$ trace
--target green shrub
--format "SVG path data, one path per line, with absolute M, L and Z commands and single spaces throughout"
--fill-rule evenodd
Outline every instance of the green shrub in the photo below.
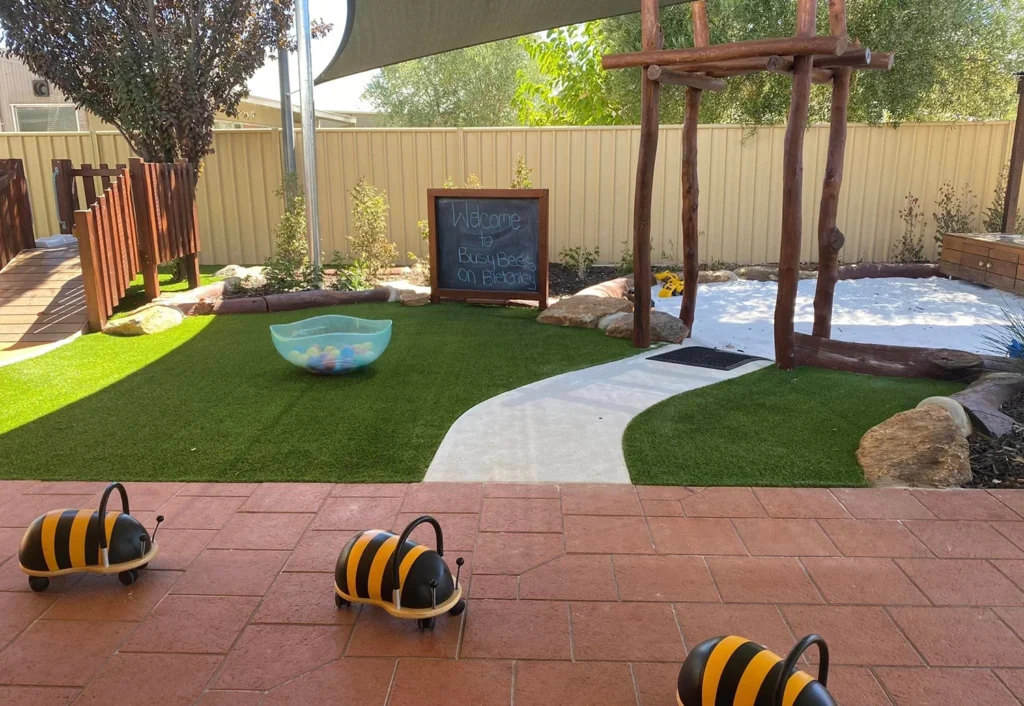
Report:
M 528 167 L 524 155 L 519 154 L 516 165 L 513 180 L 510 186 L 511 189 L 530 189 L 534 186 L 531 179 L 532 169 Z
M 336 271 L 335 279 L 330 283 L 329 288 L 338 291 L 356 291 L 372 288 L 369 270 L 365 263 L 359 260 L 348 262 L 341 253 L 336 251 L 327 267 Z
M 1003 167 L 998 178 L 992 203 L 985 211 L 983 225 L 988 233 L 1002 233 L 1002 225 L 1006 191 L 1006 182 L 1008 175 L 1008 167 Z M 1012 232 L 1016 234 L 1024 234 L 1024 213 L 1019 208 L 1014 227 Z
M 585 279 L 586 275 L 596 262 L 599 254 L 599 248 L 595 247 L 592 251 L 582 246 L 577 246 L 570 248 L 565 248 L 560 253 L 561 263 L 566 266 L 574 270 L 580 280 Z
M 393 266 L 397 259 L 397 245 L 387 238 L 387 219 L 388 205 L 386 192 L 380 191 L 367 182 L 365 178 L 361 178 L 350 192 L 353 203 L 352 217 L 354 234 L 348 237 L 353 254 L 367 267 L 371 280 L 375 280 L 383 269 Z
M 297 176 L 293 173 L 285 177 L 281 187 L 274 193 L 285 201 L 285 210 L 274 232 L 274 246 L 273 253 L 265 262 L 263 273 L 266 283 L 258 289 L 266 293 L 279 293 L 320 288 L 321 273 L 315 270 L 308 258 L 307 226 L 305 200 L 298 186 Z
M 952 233 L 964 233 L 972 231 L 972 224 L 977 208 L 974 202 L 975 197 L 968 185 L 964 184 L 961 195 L 957 195 L 956 191 L 951 182 L 945 181 L 939 189 L 939 197 L 936 201 L 936 210 L 933 215 L 937 230 L 935 237 L 936 242 L 941 242 L 943 234 Z
M 905 207 L 898 212 L 900 217 L 904 224 L 904 229 L 899 239 L 892 246 L 890 258 L 893 262 L 902 263 L 920 262 L 924 261 L 923 246 L 923 222 L 924 215 L 921 211 L 919 199 L 909 193 L 905 196 Z

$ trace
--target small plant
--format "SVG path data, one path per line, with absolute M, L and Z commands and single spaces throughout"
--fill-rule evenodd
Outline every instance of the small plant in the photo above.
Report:
M 919 199 L 909 192 L 905 198 L 905 207 L 899 210 L 899 216 L 904 224 L 903 232 L 900 237 L 892 246 L 890 258 L 893 262 L 904 263 L 920 262 L 924 261 L 923 228 L 923 221 L 924 215 L 921 210 Z
M 1024 313 L 1015 313 L 1002 308 L 1005 323 L 990 326 L 990 332 L 983 335 L 985 346 L 992 353 L 999 356 L 1006 356 L 1016 359 L 1024 359 Z M 1024 368 L 1024 360 L 1020 360 L 1020 365 Z
M 943 235 L 949 233 L 961 233 L 970 232 L 977 207 L 974 202 L 975 196 L 966 183 L 963 187 L 962 193 L 958 196 L 951 182 L 945 181 L 939 189 L 939 197 L 936 201 L 936 210 L 933 215 L 937 230 L 935 240 L 940 243 Z
M 628 239 L 623 241 L 619 262 L 616 267 L 616 272 L 620 275 L 632 274 L 634 270 L 634 256 L 632 244 Z
M 352 214 L 354 235 L 347 237 L 357 260 L 365 264 L 371 280 L 375 280 L 384 269 L 392 266 L 397 259 L 397 246 L 387 238 L 387 221 L 388 203 L 385 191 L 379 191 L 362 177 L 351 191 L 353 206 Z
M 1003 167 L 998 178 L 992 203 L 985 211 L 983 217 L 983 225 L 988 233 L 1001 233 L 1006 191 L 1006 182 L 1008 174 L 1008 167 Z M 1012 233 L 1024 235 L 1024 212 L 1018 210 Z
M 285 201 L 285 210 L 274 232 L 274 253 L 266 260 L 262 274 L 266 281 L 259 289 L 269 293 L 280 293 L 318 288 L 321 277 L 308 260 L 307 226 L 305 200 L 298 186 L 297 176 L 293 172 L 285 177 L 281 187 L 274 193 Z
M 348 262 L 341 253 L 336 251 L 327 267 L 336 270 L 336 278 L 329 284 L 330 289 L 338 291 L 356 291 L 371 288 L 370 273 L 369 269 L 363 261 L 359 260 Z
M 580 280 L 584 280 L 587 274 L 596 262 L 599 255 L 599 248 L 595 247 L 592 251 L 585 247 L 581 246 L 577 246 L 570 248 L 564 248 L 560 253 L 561 263 L 566 266 L 574 270 Z
M 470 189 L 479 189 L 483 188 L 480 178 L 475 173 L 471 173 L 467 179 L 465 186 L 465 188 Z
M 443 184 L 442 188 L 447 189 L 454 189 L 458 188 L 457 185 L 451 176 L 449 175 Z
M 530 189 L 534 186 L 531 177 L 533 169 L 528 167 L 524 155 L 519 153 L 515 169 L 515 173 L 510 188 L 513 189 Z

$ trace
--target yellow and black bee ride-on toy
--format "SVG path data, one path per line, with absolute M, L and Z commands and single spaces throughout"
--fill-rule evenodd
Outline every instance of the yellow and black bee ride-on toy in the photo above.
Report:
M 754 706 L 837 706 L 836 702 L 826 689 L 829 660 L 828 647 L 819 635 L 809 635 L 801 640 L 784 660 L 761 645 L 738 636 L 729 636 L 710 639 L 698 645 L 689 653 L 679 673 L 676 696 L 678 706 L 715 706 L 719 704 L 742 704 Z M 815 643 L 819 647 L 820 661 L 817 680 L 802 671 L 796 671 L 796 665 L 803 652 Z
M 366 603 L 380 607 L 396 618 L 415 619 L 420 630 L 433 630 L 436 616 L 447 612 L 453 616 L 461 615 L 467 605 L 458 582 L 464 561 L 461 557 L 456 560 L 458 571 L 454 580 L 443 558 L 443 539 L 441 527 L 434 517 L 422 516 L 412 521 L 399 536 L 385 530 L 369 530 L 356 535 L 344 546 L 337 561 L 335 577 L 335 603 L 340 608 L 355 603 Z M 435 529 L 437 552 L 408 539 L 413 530 L 422 523 L 429 523 Z
M 81 572 L 104 574 L 117 573 L 122 584 L 131 585 L 138 577 L 138 571 L 143 568 L 157 555 L 158 547 L 154 537 L 164 516 L 158 516 L 156 528 L 151 537 L 137 519 L 131 516 L 127 494 L 121 483 L 110 483 L 103 493 L 98 510 L 59 509 L 44 513 L 30 524 L 21 542 L 19 553 L 20 569 L 29 576 L 29 584 L 33 591 L 42 592 L 48 587 L 50 577 Z M 108 498 L 115 489 L 120 493 L 122 512 L 107 511 Z

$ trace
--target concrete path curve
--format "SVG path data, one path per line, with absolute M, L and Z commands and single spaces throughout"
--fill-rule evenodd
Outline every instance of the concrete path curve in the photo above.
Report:
M 631 483 L 622 451 L 622 436 L 630 420 L 645 409 L 673 395 L 733 378 L 771 364 L 771 360 L 751 362 L 729 372 L 646 360 L 651 356 L 680 346 L 671 346 L 625 359 L 545 379 L 496 396 L 468 410 L 449 429 L 427 471 L 424 481 L 473 481 Z M 700 345 L 699 341 L 688 341 L 685 345 Z

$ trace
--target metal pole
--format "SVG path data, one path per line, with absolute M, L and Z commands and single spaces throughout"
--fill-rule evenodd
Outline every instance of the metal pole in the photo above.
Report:
M 317 192 L 317 166 L 315 144 L 315 113 L 313 93 L 313 78 L 311 52 L 311 33 L 308 0 L 296 0 L 295 5 L 298 58 L 300 107 L 301 115 L 304 170 L 304 188 L 306 200 L 307 220 L 312 252 L 312 264 L 318 271 L 321 265 L 321 250 L 319 232 Z
M 296 167 L 294 137 L 294 125 L 293 110 L 291 102 L 290 76 L 288 50 L 279 47 L 278 52 L 282 138 L 282 165 L 285 177 L 297 171 Z

